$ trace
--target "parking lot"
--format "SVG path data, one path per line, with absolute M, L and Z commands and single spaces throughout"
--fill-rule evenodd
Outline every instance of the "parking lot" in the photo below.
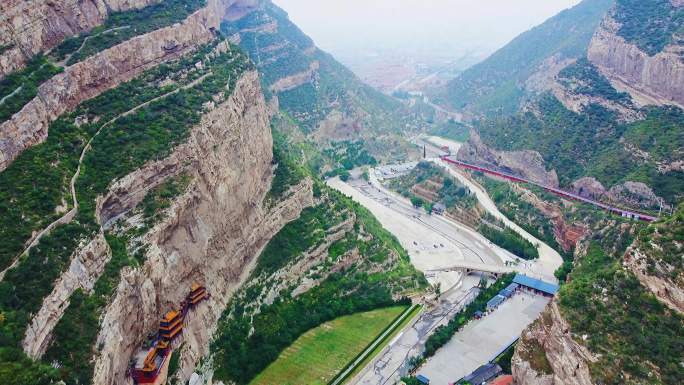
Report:
M 454 382 L 467 375 L 480 366 L 489 361 L 498 353 L 519 336 L 524 329 L 536 319 L 550 300 L 550 298 L 526 292 L 518 292 L 513 296 L 483 318 L 469 322 L 463 329 L 455 334 L 452 339 L 424 364 L 418 372 L 431 380 L 431 384 L 444 385 Z

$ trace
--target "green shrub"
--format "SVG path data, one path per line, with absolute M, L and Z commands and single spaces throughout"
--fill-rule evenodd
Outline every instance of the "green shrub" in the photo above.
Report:
M 528 260 L 539 258 L 537 247 L 513 230 L 507 227 L 502 231 L 487 225 L 480 225 L 477 230 L 493 243 L 509 251 L 519 257 Z

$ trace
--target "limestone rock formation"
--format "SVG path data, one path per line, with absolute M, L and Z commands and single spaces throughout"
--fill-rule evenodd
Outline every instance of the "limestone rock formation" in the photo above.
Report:
M 46 51 L 54 47 L 66 38 L 91 29 L 102 24 L 111 12 L 142 8 L 161 0 L 91 0 L 87 1 L 67 0 L 56 1 L 50 0 L 5 0 L 0 3 L 0 47 L 5 47 L 5 50 L 0 50 L 0 80 L 9 73 L 22 68 L 29 59 L 40 52 Z
M 42 142 L 47 138 L 49 124 L 63 113 L 72 109 L 82 102 L 135 77 L 144 71 L 162 62 L 177 58 L 204 43 L 214 38 L 214 31 L 218 28 L 226 5 L 224 0 L 209 0 L 206 6 L 190 16 L 183 22 L 136 37 L 99 53 L 69 67 L 62 73 L 45 82 L 39 87 L 38 95 L 11 118 L 0 125 L 0 171 L 4 170 L 22 151 L 31 146 Z M 166 49 L 170 41 L 174 43 L 172 50 Z
M 596 359 L 586 348 L 574 341 L 567 323 L 562 316 L 558 305 L 554 299 L 547 307 L 539 319 L 524 331 L 516 348 L 511 364 L 515 383 L 521 385 L 593 385 L 588 366 Z
M 79 288 L 87 292 L 92 291 L 96 281 L 104 271 L 105 267 L 111 256 L 111 251 L 104 237 L 104 233 L 99 233 L 96 237 L 74 252 L 69 268 L 58 280 L 51 294 L 43 300 L 42 306 L 38 313 L 34 316 L 26 332 L 22 345 L 23 349 L 32 359 L 39 359 L 48 348 L 53 330 L 69 305 L 71 295 Z
M 178 306 L 194 281 L 206 286 L 212 297 L 188 315 L 180 358 L 182 378 L 187 380 L 199 359 L 208 352 L 208 343 L 219 317 L 236 288 L 246 279 L 260 251 L 268 241 L 285 223 L 298 217 L 302 208 L 312 204 L 311 182 L 307 180 L 292 189 L 287 198 L 269 209 L 262 204 L 271 182 L 272 142 L 269 125 L 269 117 L 256 72 L 249 72 L 239 80 L 232 95 L 208 111 L 197 126 L 193 128 L 188 142 L 178 147 L 170 158 L 181 160 L 181 169 L 193 178 L 185 193 L 174 201 L 165 220 L 155 226 L 144 238 L 148 246 L 145 265 L 140 268 L 125 268 L 114 297 L 104 314 L 97 343 L 102 348 L 96 358 L 94 383 L 108 385 L 125 383 L 129 359 L 148 333 L 155 330 L 160 314 Z M 112 218 L 140 197 L 138 178 L 126 177 L 116 185 L 115 194 L 102 200 L 101 218 Z M 137 174 L 159 169 L 153 164 Z
M 571 186 L 574 193 L 584 197 L 596 200 L 601 200 L 605 196 L 606 192 L 605 188 L 596 178 L 592 177 L 583 177 L 573 182 Z
M 314 61 L 310 63 L 308 70 L 302 72 L 282 78 L 278 80 L 273 84 L 269 88 L 271 92 L 277 93 L 293 89 L 299 87 L 299 86 L 308 82 L 312 82 L 316 75 L 319 68 L 319 61 Z
M 538 152 L 526 150 L 522 151 L 499 151 L 492 149 L 483 143 L 479 135 L 473 131 L 470 136 L 469 140 L 460 148 L 457 154 L 457 158 L 462 161 L 496 169 L 516 175 L 522 176 L 539 183 L 556 187 L 558 186 L 558 178 L 555 170 L 547 171 L 545 167 L 543 159 Z
M 632 206 L 648 208 L 657 208 L 661 200 L 653 191 L 649 186 L 641 182 L 626 181 L 626 182 L 613 186 L 609 189 L 608 194 L 610 199 L 616 202 L 623 202 Z
M 654 104 L 659 105 L 671 105 L 684 106 L 684 60 L 682 56 L 684 49 L 680 44 L 669 44 L 663 51 L 651 56 L 641 50 L 636 46 L 628 42 L 617 34 L 619 25 L 609 14 L 603 21 L 594 35 L 587 52 L 587 57 L 611 82 L 616 89 L 628 92 L 636 103 L 642 105 Z
M 649 273 L 648 262 L 648 256 L 641 250 L 637 247 L 632 246 L 625 255 L 624 266 L 631 270 L 643 285 L 647 288 L 663 303 L 674 310 L 684 314 L 684 285 L 679 284 L 665 274 L 657 274 Z M 668 274 L 671 268 L 660 263 L 654 268 Z

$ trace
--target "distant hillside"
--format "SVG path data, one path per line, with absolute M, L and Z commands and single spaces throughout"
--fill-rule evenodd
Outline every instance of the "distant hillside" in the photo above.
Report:
M 285 112 L 300 127 L 304 134 L 319 141 L 357 139 L 361 137 L 368 140 L 387 140 L 383 135 L 393 136 L 403 130 L 416 128 L 398 101 L 379 92 L 363 83 L 349 70 L 328 54 L 317 48 L 312 40 L 289 20 L 287 13 L 269 1 L 263 1 L 249 9 L 241 8 L 228 13 L 221 27 L 221 31 L 242 47 L 256 64 L 262 76 L 262 85 L 270 97 L 277 97 L 281 111 Z
M 525 82 L 547 61 L 552 66 L 565 60 L 578 58 L 584 55 L 594 32 L 607 11 L 613 4 L 613 0 L 585 0 L 576 6 L 562 12 L 536 27 L 520 35 L 482 62 L 465 71 L 447 85 L 447 95 L 448 103 L 458 110 L 468 110 L 477 114 L 490 114 L 513 113 L 518 109 L 525 92 Z

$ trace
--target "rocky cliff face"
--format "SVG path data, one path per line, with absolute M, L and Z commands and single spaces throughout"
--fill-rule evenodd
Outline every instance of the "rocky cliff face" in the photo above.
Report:
M 32 359 L 38 359 L 44 354 L 50 343 L 52 332 L 70 303 L 70 295 L 79 288 L 87 292 L 91 292 L 97 280 L 103 272 L 107 263 L 111 257 L 111 251 L 102 232 L 91 241 L 85 244 L 75 252 L 68 270 L 59 278 L 51 294 L 44 299 L 41 309 L 33 318 L 22 343 L 22 348 Z
M 459 150 L 457 154 L 457 158 L 462 161 L 496 169 L 525 177 L 531 180 L 544 184 L 554 186 L 558 186 L 558 178 L 555 170 L 547 171 L 542 157 L 538 152 L 526 150 L 522 151 L 498 151 L 491 148 L 484 144 L 477 133 L 472 132 L 469 139 Z
M 639 207 L 649 209 L 657 209 L 662 199 L 656 195 L 649 186 L 641 182 L 626 181 L 626 182 L 614 185 L 608 190 L 596 179 L 592 177 L 582 177 L 573 182 L 571 187 L 575 193 L 585 197 L 601 201 L 628 204 L 633 207 Z
M 145 7 L 161 0 L 88 0 L 84 1 L 70 0 L 55 1 L 47 0 L 7 0 L 0 3 L 0 47 L 6 47 L 0 54 L 0 79 L 9 73 L 22 68 L 29 59 L 35 55 L 53 48 L 66 38 L 91 29 L 103 23 L 109 13 Z
M 311 185 L 308 180 L 293 188 L 286 199 L 269 209 L 261 205 L 271 182 L 272 141 L 268 121 L 269 117 L 256 72 L 250 72 L 239 81 L 234 92 L 226 101 L 217 103 L 192 131 L 190 141 L 178 148 L 170 158 L 182 162 L 177 166 L 193 178 L 186 192 L 174 201 L 166 219 L 154 227 L 144 238 L 148 248 L 144 267 L 124 269 L 117 291 L 103 318 L 97 344 L 102 348 L 97 355 L 93 382 L 99 384 L 122 384 L 129 380 L 126 376 L 129 360 L 149 332 L 156 330 L 160 314 L 178 307 L 193 281 L 205 285 L 212 297 L 189 314 L 181 354 L 181 371 L 186 377 L 190 375 L 198 359 L 207 353 L 209 340 L 218 319 L 234 291 L 247 276 L 259 251 L 284 224 L 298 216 L 302 208 L 312 203 Z M 156 162 L 138 172 L 140 177 L 125 177 L 114 191 L 117 198 L 107 197 L 102 202 L 102 219 L 120 211 L 111 209 L 127 205 L 107 205 L 106 202 L 134 202 L 140 195 L 138 181 L 156 179 L 151 175 L 161 170 Z
M 558 305 L 554 299 L 548 306 L 539 319 L 523 332 L 512 360 L 512 370 L 515 383 L 521 385 L 593 385 L 588 365 L 595 360 L 593 355 L 583 346 L 574 341 L 568 324 L 562 317 Z
M 23 150 L 47 139 L 49 124 L 63 113 L 72 109 L 80 103 L 138 75 L 144 71 L 162 62 L 176 58 L 213 39 L 229 0 L 209 0 L 206 6 L 188 17 L 184 22 L 154 31 L 131 39 L 67 68 L 64 72 L 43 83 L 39 88 L 38 95 L 10 119 L 0 124 L 0 171 L 4 170 Z
M 642 105 L 652 104 L 659 105 L 667 104 L 684 107 L 684 61 L 682 57 L 684 47 L 680 44 L 669 44 L 663 51 L 651 56 L 641 50 L 618 35 L 619 24 L 609 15 L 603 21 L 594 35 L 587 52 L 588 59 L 599 68 L 602 73 L 608 78 L 616 89 L 628 92 L 636 103 Z

